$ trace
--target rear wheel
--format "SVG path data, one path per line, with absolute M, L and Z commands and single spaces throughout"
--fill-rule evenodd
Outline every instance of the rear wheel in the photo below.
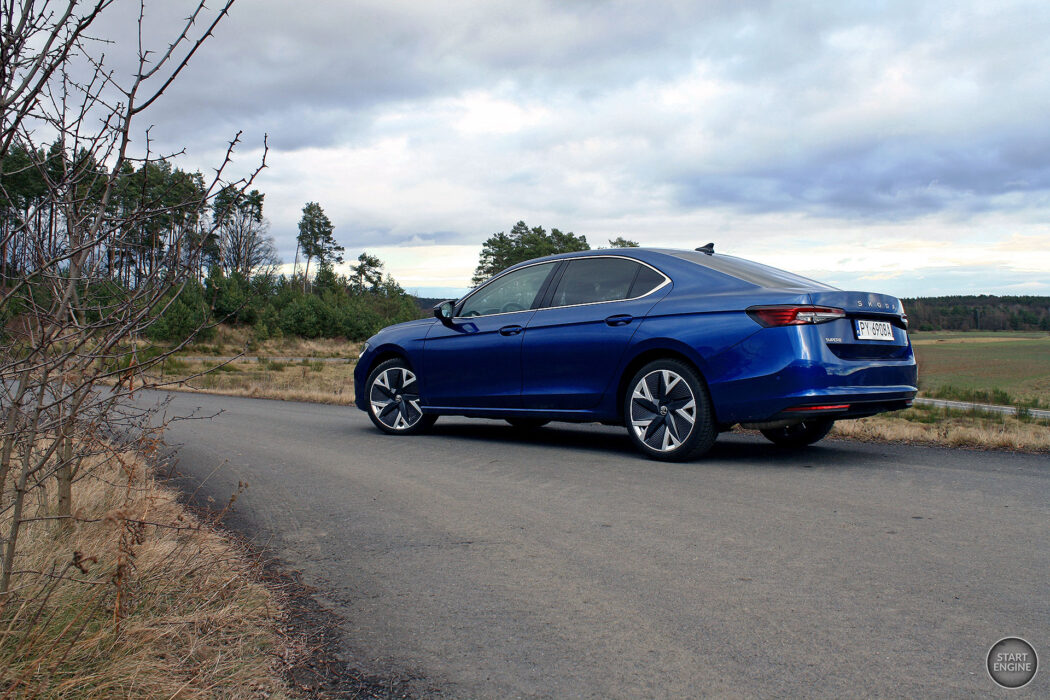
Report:
M 539 428 L 548 424 L 550 421 L 548 420 L 532 418 L 507 418 L 506 421 L 512 426 L 516 428 L 526 430 Z
M 814 419 L 804 421 L 795 425 L 780 428 L 761 430 L 762 435 L 778 446 L 792 448 L 801 448 L 816 443 L 825 437 L 830 431 L 834 424 L 834 420 L 824 419 Z
M 436 420 L 436 416 L 422 413 L 416 376 L 403 359 L 392 359 L 379 364 L 370 374 L 366 383 L 369 402 L 369 416 L 375 426 L 385 433 L 403 435 L 420 433 L 430 428 Z
M 652 459 L 667 461 L 683 461 L 697 457 L 708 451 L 715 441 L 717 431 L 713 421 L 711 405 L 706 388 L 695 370 L 683 362 L 668 359 L 651 362 L 636 373 L 629 383 L 624 408 L 625 420 L 629 436 L 639 450 Z

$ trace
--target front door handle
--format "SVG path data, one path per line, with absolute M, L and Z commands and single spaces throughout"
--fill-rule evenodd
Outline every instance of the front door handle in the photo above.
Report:
M 521 325 L 509 325 L 503 327 L 499 329 L 499 334 L 506 336 L 511 336 L 520 334 L 524 329 Z
M 608 326 L 621 326 L 629 324 L 633 321 L 633 316 L 626 314 L 618 314 L 606 318 L 605 321 Z

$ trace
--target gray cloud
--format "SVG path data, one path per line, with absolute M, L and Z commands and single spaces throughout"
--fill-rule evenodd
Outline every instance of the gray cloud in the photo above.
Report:
M 964 266 L 956 268 L 919 268 L 889 279 L 873 279 L 852 275 L 843 275 L 834 271 L 815 271 L 816 278 L 834 286 L 845 289 L 860 288 L 885 292 L 900 297 L 938 296 L 964 293 L 1021 296 L 1025 295 L 1050 296 L 1050 282 L 1030 273 L 1006 270 L 992 266 Z
M 150 117 L 155 136 L 174 148 L 188 146 L 192 167 L 199 167 L 239 129 L 253 145 L 268 131 L 273 150 L 284 155 L 259 181 L 280 245 L 294 251 L 294 226 L 304 200 L 321 199 L 337 227 L 355 245 L 473 242 L 522 218 L 595 236 L 588 226 L 615 226 L 618 220 L 666 222 L 717 210 L 721 226 L 732 229 L 733 218 L 785 214 L 860 226 L 1007 211 L 1025 221 L 1044 220 L 1050 206 L 1050 51 L 1045 40 L 1050 6 L 1042 2 L 702 2 L 418 2 L 413 0 L 289 3 L 282 0 L 241 0 Z M 181 0 L 151 6 L 147 36 L 161 36 L 186 9 Z M 101 31 L 117 38 L 112 60 L 128 62 L 129 16 L 115 15 Z M 519 120 L 505 129 L 469 126 L 472 108 L 485 99 L 499 103 L 480 121 Z

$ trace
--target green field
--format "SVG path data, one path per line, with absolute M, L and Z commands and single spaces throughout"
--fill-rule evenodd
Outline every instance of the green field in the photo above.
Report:
M 919 382 L 921 391 L 927 395 L 983 401 L 995 398 L 995 403 L 1036 403 L 1043 406 L 1050 405 L 1050 334 L 1037 332 L 913 332 L 911 336 L 919 366 Z

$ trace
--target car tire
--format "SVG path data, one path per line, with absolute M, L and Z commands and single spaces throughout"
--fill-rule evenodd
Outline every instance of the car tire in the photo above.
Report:
M 629 437 L 638 449 L 649 458 L 664 461 L 683 461 L 696 458 L 708 451 L 714 443 L 717 433 L 710 399 L 705 385 L 697 371 L 689 365 L 677 360 L 665 359 L 651 362 L 640 369 L 629 381 L 624 399 L 624 418 Z
M 508 418 L 504 420 L 512 426 L 512 427 L 523 430 L 530 430 L 539 428 L 545 426 L 550 422 L 549 420 L 532 418 Z
M 836 421 L 827 419 L 814 419 L 804 421 L 795 425 L 780 428 L 760 430 L 764 437 L 778 446 L 788 448 L 800 448 L 808 446 L 821 440 L 829 433 Z
M 417 434 L 427 430 L 436 422 L 437 416 L 423 413 L 420 407 L 419 393 L 416 387 L 416 375 L 404 360 L 396 358 L 381 363 L 375 367 L 369 375 L 366 384 L 366 393 L 369 403 L 368 414 L 374 425 L 382 432 L 393 435 L 404 435 Z

